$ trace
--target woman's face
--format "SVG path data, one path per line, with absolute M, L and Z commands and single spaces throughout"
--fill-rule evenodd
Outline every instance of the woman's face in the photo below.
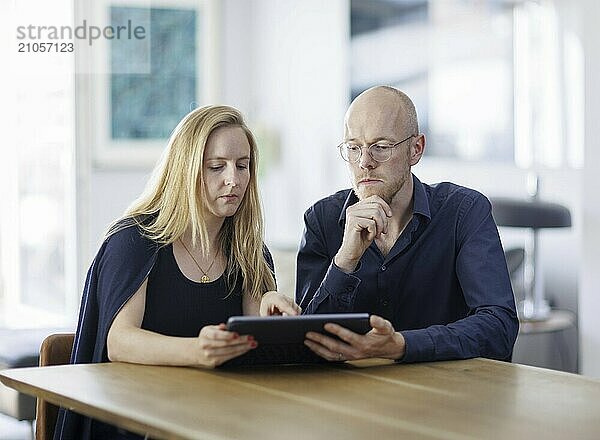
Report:
M 219 218 L 233 216 L 239 207 L 246 191 L 250 177 L 250 145 L 243 129 L 237 126 L 224 126 L 213 130 L 207 141 L 204 154 L 204 160 L 203 181 L 206 191 L 207 200 L 205 202 L 209 212 Z

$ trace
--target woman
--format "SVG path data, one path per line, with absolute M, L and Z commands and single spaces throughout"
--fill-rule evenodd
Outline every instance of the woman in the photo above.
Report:
M 243 336 L 227 331 L 224 323 L 230 315 L 298 314 L 300 309 L 292 300 L 276 292 L 273 263 L 269 252 L 263 243 L 263 222 L 256 179 L 257 149 L 255 141 L 238 110 L 225 106 L 207 106 L 193 111 L 181 121 L 172 134 L 165 154 L 145 192 L 111 227 L 88 273 L 71 363 L 117 361 L 146 364 L 215 367 L 256 347 L 257 343 L 248 335 Z M 58 418 L 55 438 L 139 438 L 132 434 L 119 431 L 114 427 L 63 411 Z

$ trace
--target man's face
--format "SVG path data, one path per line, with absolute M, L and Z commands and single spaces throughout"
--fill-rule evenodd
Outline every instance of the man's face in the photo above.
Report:
M 362 154 L 360 160 L 355 163 L 348 163 L 352 178 L 353 188 L 359 199 L 362 200 L 373 195 L 378 195 L 389 204 L 398 191 L 400 191 L 411 176 L 411 145 L 415 142 L 415 138 L 410 138 L 393 149 L 390 159 L 385 162 L 376 162 L 370 155 L 366 147 L 374 143 L 390 145 L 394 144 L 413 134 L 404 132 L 399 121 L 398 112 L 401 110 L 391 111 L 385 107 L 373 102 L 355 106 L 350 109 L 346 120 L 345 135 L 345 142 L 362 147 Z

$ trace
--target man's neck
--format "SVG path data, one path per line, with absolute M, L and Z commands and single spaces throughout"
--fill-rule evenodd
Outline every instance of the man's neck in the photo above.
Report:
M 392 211 L 391 225 L 393 229 L 397 229 L 399 232 L 406 225 L 412 216 L 413 210 L 413 192 L 414 186 L 412 176 L 410 173 L 405 183 L 402 187 L 394 196 L 390 204 L 390 207 Z

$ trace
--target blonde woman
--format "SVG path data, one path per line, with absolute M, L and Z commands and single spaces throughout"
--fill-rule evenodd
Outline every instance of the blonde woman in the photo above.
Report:
M 243 336 L 227 331 L 224 322 L 232 315 L 298 314 L 300 309 L 291 299 L 275 291 L 274 269 L 270 254 L 263 242 L 263 222 L 256 179 L 257 145 L 239 110 L 225 106 L 208 106 L 191 111 L 175 128 L 164 156 L 144 194 L 131 205 L 122 218 L 113 223 L 88 273 L 72 358 L 73 363 L 116 361 L 145 364 L 214 367 L 257 347 L 251 335 Z M 139 438 L 134 435 L 69 412 L 61 412 L 56 429 L 56 438 Z

